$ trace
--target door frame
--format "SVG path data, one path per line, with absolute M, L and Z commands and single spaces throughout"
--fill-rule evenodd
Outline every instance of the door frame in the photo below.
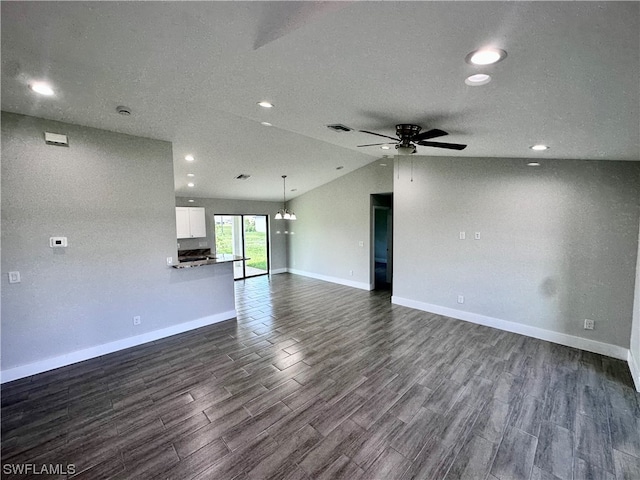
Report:
M 386 254 L 387 266 L 386 279 L 388 284 L 391 289 L 393 288 L 393 193 L 385 193 L 381 194 L 371 194 L 371 214 L 370 268 L 370 289 L 376 290 L 376 276 L 375 272 L 376 256 L 375 248 L 376 238 L 376 212 L 380 210 L 387 211 L 386 222 L 386 234 L 387 250 Z
M 216 217 L 220 216 L 223 217 L 240 217 L 242 246 L 242 256 L 246 257 L 246 245 L 244 221 L 244 217 L 254 217 L 256 216 L 265 217 L 266 239 L 266 254 L 267 264 L 265 273 L 247 276 L 246 273 L 246 260 L 242 260 L 242 277 L 234 278 L 234 280 L 242 280 L 265 275 L 269 275 L 271 262 L 271 256 L 269 214 L 265 214 L 253 213 L 255 214 L 245 213 L 241 214 L 235 213 L 231 214 L 219 213 L 214 213 L 214 234 L 213 243 L 216 244 L 216 233 L 215 229 L 216 225 Z

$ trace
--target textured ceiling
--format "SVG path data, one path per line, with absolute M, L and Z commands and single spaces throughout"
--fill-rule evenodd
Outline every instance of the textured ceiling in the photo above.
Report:
M 298 195 L 371 162 L 385 154 L 379 147 L 356 148 L 359 144 L 377 143 L 378 138 L 360 132 L 336 133 L 325 127 L 332 122 L 394 136 L 395 123 L 417 123 L 427 129 L 436 127 L 450 132 L 442 141 L 469 144 L 463 152 L 420 147 L 417 155 L 490 157 L 640 160 L 640 39 L 640 2 L 249 2 L 2 2 L 2 110 L 15 112 L 173 142 L 176 194 L 186 196 L 279 200 L 282 195 L 282 175 L 287 174 L 287 197 Z M 473 67 L 463 60 L 469 52 L 485 45 L 506 49 L 509 57 L 492 67 Z M 26 87 L 34 79 L 49 79 L 56 91 L 55 97 L 39 97 Z M 490 73 L 494 79 L 486 86 L 468 87 L 463 80 L 472 73 Z M 534 143 L 547 143 L 552 149 L 539 154 L 527 148 Z M 127 105 L 134 112 L 129 118 L 116 114 L 117 105 Z M 268 111 L 256 106 L 259 100 L 269 100 L 276 106 Z M 194 173 L 195 188 L 186 187 L 188 172 Z M 248 181 L 233 180 L 240 173 L 252 175 Z M 183 159 L 189 152 L 197 158 L 192 164 Z

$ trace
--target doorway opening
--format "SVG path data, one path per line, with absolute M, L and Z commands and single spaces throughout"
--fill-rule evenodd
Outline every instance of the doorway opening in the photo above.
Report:
M 371 194 L 372 213 L 371 218 L 372 230 L 371 267 L 374 290 L 392 290 L 393 266 L 393 193 L 386 194 Z
M 269 274 L 269 235 L 267 215 L 214 215 L 214 221 L 216 253 L 237 255 L 247 258 L 247 260 L 234 262 L 234 280 Z

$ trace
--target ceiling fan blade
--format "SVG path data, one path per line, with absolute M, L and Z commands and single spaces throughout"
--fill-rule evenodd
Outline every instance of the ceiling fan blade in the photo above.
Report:
M 360 132 L 374 135 L 382 137 L 391 139 L 395 141 L 396 142 L 398 142 L 398 138 L 396 137 L 391 137 L 386 135 L 380 134 L 373 132 L 361 130 L 359 130 Z
M 465 149 L 467 145 L 459 144 L 448 143 L 438 142 L 421 141 L 416 143 L 419 145 L 434 147 L 457 150 L 461 150 Z
M 410 141 L 417 142 L 443 136 L 448 135 L 448 133 L 439 129 L 433 129 L 420 133 L 412 137 Z
M 357 147 L 364 147 L 375 146 L 384 145 L 388 145 L 391 143 L 379 143 L 375 144 L 371 144 L 361 145 L 357 145 Z

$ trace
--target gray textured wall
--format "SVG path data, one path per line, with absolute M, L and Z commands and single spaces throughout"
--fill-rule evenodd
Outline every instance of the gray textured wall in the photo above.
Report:
M 24 365 L 234 309 L 232 270 L 229 265 L 177 271 L 166 266 L 166 257 L 176 255 L 174 186 L 171 143 L 141 138 L 2 112 L 2 370 Z M 69 148 L 44 145 L 44 131 L 69 135 Z M 62 251 L 49 248 L 49 236 L 68 236 L 69 247 Z M 7 271 L 21 272 L 22 283 L 8 285 Z M 134 328 L 132 320 L 133 315 L 142 316 L 142 324 Z
M 215 241 L 213 225 L 215 215 L 222 214 L 257 214 L 269 216 L 270 232 L 270 248 L 271 252 L 270 265 L 271 270 L 280 270 L 286 268 L 287 254 L 287 244 L 285 235 L 276 235 L 275 222 L 273 218 L 277 212 L 282 206 L 282 202 L 274 202 L 243 200 L 221 199 L 189 197 L 176 197 L 176 206 L 187 207 L 204 207 L 207 221 L 207 238 L 199 239 L 179 239 L 180 249 L 191 249 L 200 248 L 201 242 L 207 242 L 207 248 L 215 249 Z M 188 198 L 193 198 L 193 203 L 188 202 Z
M 289 236 L 289 268 L 350 281 L 366 284 L 370 284 L 371 240 L 371 194 L 393 192 L 393 163 L 390 159 L 386 167 L 381 166 L 379 160 L 293 199 L 290 203 L 291 207 L 296 213 L 298 220 L 292 223 L 295 234 Z M 359 247 L 359 241 L 363 241 L 363 247 Z M 348 273 L 353 270 L 353 277 Z
M 418 157 L 413 159 L 413 183 L 409 160 L 401 160 L 394 186 L 395 213 L 394 230 L 394 296 L 524 324 L 628 348 L 631 328 L 638 235 L 640 187 L 640 162 L 546 160 L 541 168 L 526 167 L 526 160 Z M 596 319 L 596 329 L 590 332 L 583 329 L 584 318 Z M 463 305 L 456 303 L 459 293 L 466 297 Z M 459 231 L 466 231 L 466 240 L 459 240 Z M 475 231 L 482 232 L 480 241 L 473 238 Z

